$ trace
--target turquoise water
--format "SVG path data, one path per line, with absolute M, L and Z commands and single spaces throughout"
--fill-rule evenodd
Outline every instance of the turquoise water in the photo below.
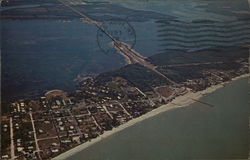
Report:
M 247 158 L 249 149 L 249 130 L 248 125 L 250 90 L 250 85 L 246 82 L 249 80 L 245 78 L 236 81 L 202 98 L 203 101 L 214 105 L 214 108 L 207 107 L 199 103 L 195 103 L 185 108 L 180 108 L 160 114 L 152 118 L 146 120 L 124 130 L 82 151 L 67 159 L 68 160 L 77 160 L 75 159 L 88 160 L 143 160 L 190 159 L 240 159 Z

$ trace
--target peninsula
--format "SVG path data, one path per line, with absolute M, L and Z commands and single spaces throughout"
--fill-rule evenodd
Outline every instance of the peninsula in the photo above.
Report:
M 101 22 L 90 18 L 80 11 L 78 7 L 74 8 L 70 5 L 62 0 L 58 0 L 59 5 L 56 6 L 57 11 L 67 11 L 60 15 L 53 15 L 54 12 L 53 7 L 46 10 L 40 8 L 31 8 L 27 10 L 16 9 L 12 12 L 8 10 L 3 11 L 1 15 L 1 19 L 17 19 L 48 18 L 63 19 L 68 18 L 81 19 L 81 21 L 94 25 L 108 36 L 112 40 L 112 45 L 117 51 L 117 53 L 124 57 L 127 64 L 119 69 L 112 71 L 102 73 L 96 76 L 84 78 L 79 83 L 76 90 L 68 93 L 62 90 L 57 89 L 46 92 L 43 96 L 32 99 L 18 99 L 11 101 L 2 101 L 1 104 L 2 113 L 1 118 L 2 125 L 1 132 L 1 159 L 36 159 L 40 160 L 45 159 L 64 159 L 73 154 L 101 140 L 138 122 L 162 112 L 179 107 L 182 107 L 195 102 L 205 107 L 213 108 L 217 106 L 198 100 L 202 96 L 224 86 L 228 82 L 241 77 L 249 76 L 249 47 L 245 45 L 241 45 L 222 48 L 223 47 L 216 47 L 195 51 L 177 50 L 173 50 L 147 57 L 143 56 L 129 45 L 124 42 L 117 40 L 104 29 Z M 4 0 L 2 5 L 10 5 Z M 21 1 L 15 0 L 12 3 L 21 3 Z M 35 9 L 39 10 L 30 16 Z

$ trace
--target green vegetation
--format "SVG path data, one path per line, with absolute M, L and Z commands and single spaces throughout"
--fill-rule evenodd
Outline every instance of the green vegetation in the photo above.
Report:
M 12 105 L 8 102 L 1 102 L 1 114 L 4 115 L 9 115 L 10 114 L 12 110 L 10 106 Z
M 168 83 L 164 78 L 153 71 L 138 64 L 134 64 L 132 65 L 128 65 L 116 71 L 104 73 L 99 75 L 97 78 L 97 80 L 98 84 L 102 84 L 101 83 L 110 81 L 112 78 L 113 77 L 121 77 L 129 81 L 130 83 L 144 91 L 148 91 L 152 90 L 152 87 L 157 86 L 162 84 L 166 84 Z
M 241 58 L 246 59 L 247 59 L 249 55 L 249 51 L 248 48 L 244 47 L 230 47 L 226 48 L 220 48 L 210 49 L 199 51 L 190 52 L 177 50 L 171 51 L 166 51 L 166 52 L 155 55 L 147 59 L 151 62 L 156 65 L 168 65 L 179 64 L 198 63 L 219 62 L 219 61 L 224 62 L 229 62 L 234 61 Z
M 8 152 L 6 151 L 9 149 L 10 145 L 10 141 L 11 141 L 10 137 L 9 122 L 10 121 L 2 121 L 1 130 L 1 145 L 2 153 Z M 4 125 L 8 125 L 7 129 L 5 126 L 4 128 Z

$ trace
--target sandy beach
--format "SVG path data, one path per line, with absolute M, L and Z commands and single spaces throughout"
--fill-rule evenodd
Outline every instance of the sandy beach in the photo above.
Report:
M 65 152 L 54 158 L 52 159 L 55 160 L 64 160 L 78 152 L 79 152 L 100 141 L 104 139 L 133 125 L 146 119 L 167 111 L 177 108 L 184 107 L 186 107 L 195 102 L 197 102 L 192 99 L 199 99 L 203 96 L 205 95 L 213 92 L 220 88 L 224 87 L 224 85 L 241 78 L 249 77 L 249 74 L 245 74 L 238 77 L 233 78 L 231 81 L 226 82 L 216 85 L 210 87 L 205 90 L 194 93 L 193 92 L 189 92 L 186 94 L 182 96 L 177 97 L 171 102 L 165 105 L 163 105 L 137 118 L 131 120 L 126 123 L 121 125 L 116 128 L 114 128 L 110 131 L 107 131 L 103 134 L 96 138 L 91 140 L 91 141 L 81 144 L 80 145 Z

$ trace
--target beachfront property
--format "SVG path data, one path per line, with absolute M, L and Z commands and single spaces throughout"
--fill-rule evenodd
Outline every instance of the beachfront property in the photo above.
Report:
M 101 26 L 101 21 L 97 21 L 85 15 L 83 12 L 89 8 L 82 8 L 78 6 L 78 10 L 61 0 L 54 2 L 47 0 L 42 0 L 41 4 L 47 2 L 55 5 L 48 5 L 15 9 L 1 12 L 1 18 L 6 19 L 19 19 L 23 20 L 32 19 L 55 19 L 60 22 L 67 23 L 74 20 L 94 25 L 100 31 L 104 32 L 106 36 L 112 40 L 112 46 L 119 56 L 123 57 L 126 63 L 125 65 L 111 71 L 102 73 L 82 79 L 77 83 L 77 87 L 73 91 L 68 93 L 59 89 L 48 91 L 42 95 L 30 98 L 17 98 L 14 100 L 1 102 L 2 110 L 1 120 L 2 124 L 1 131 L 1 155 L 0 159 L 6 160 L 39 159 L 37 160 L 56 158 L 67 151 L 84 144 L 89 144 L 107 133 L 112 134 L 121 126 L 126 126 L 129 122 L 138 120 L 142 117 L 155 111 L 160 108 L 167 108 L 172 103 L 172 108 L 181 106 L 186 104 L 178 102 L 173 103 L 176 99 L 181 98 L 198 103 L 205 107 L 215 107 L 198 99 L 203 95 L 200 91 L 204 91 L 208 88 L 228 82 L 234 78 L 244 75 L 249 75 L 249 47 L 246 48 L 244 35 L 249 35 L 247 31 L 239 34 L 237 38 L 226 38 L 221 40 L 225 31 L 223 29 L 217 38 L 220 43 L 228 43 L 235 44 L 236 39 L 242 42 L 232 46 L 222 47 L 215 45 L 208 48 L 195 48 L 198 43 L 196 39 L 190 42 L 188 38 L 182 41 L 182 37 L 188 37 L 189 32 L 185 29 L 193 28 L 191 26 L 207 30 L 206 26 L 216 25 L 221 26 L 228 26 L 228 24 L 216 21 L 194 21 L 182 22 L 167 15 L 163 18 L 157 13 L 151 17 L 158 16 L 162 18 L 148 18 L 149 12 L 138 11 L 121 7 L 121 11 L 127 11 L 132 15 L 137 15 L 133 22 L 139 22 L 141 17 L 151 21 L 154 19 L 160 30 L 161 37 L 166 40 L 162 46 L 166 47 L 165 51 L 172 47 L 166 39 L 170 37 L 167 32 L 172 27 L 183 25 L 184 31 L 181 30 L 180 36 L 176 32 L 177 40 L 181 39 L 179 43 L 181 50 L 174 48 L 168 55 L 164 52 L 147 57 L 133 49 L 130 45 L 117 39 Z M 2 6 L 25 4 L 23 0 L 1 0 Z M 230 23 L 230 27 L 234 29 L 232 33 L 229 31 L 228 35 L 235 35 L 241 30 L 235 23 Z M 111 10 L 112 6 L 107 8 L 107 17 L 119 10 L 118 5 L 115 5 L 115 10 Z M 249 19 L 241 19 L 237 23 L 242 24 L 244 30 L 249 23 Z M 62 67 L 64 72 L 70 72 L 70 69 L 86 61 L 79 61 L 78 63 L 66 68 Z M 56 37 L 39 37 L 39 40 L 50 39 L 55 40 L 60 38 Z M 89 15 L 101 20 L 96 13 L 90 11 Z M 189 46 L 198 50 L 186 50 L 185 46 Z M 211 27 L 213 31 L 218 32 L 216 27 Z M 65 59 L 62 63 L 69 63 Z M 74 5 L 81 4 L 75 2 Z M 128 17 L 125 12 L 124 17 Z M 102 6 L 104 12 L 105 6 Z
M 43 96 L 36 100 L 25 99 L 3 104 L 9 109 L 3 113 L 2 120 L 3 125 L 2 130 L 2 137 L 4 140 L 2 146 L 4 149 L 1 156 L 2 159 L 48 159 L 56 156 L 64 152 L 81 144 L 86 143 L 115 128 L 141 116 L 165 104 L 169 104 L 177 97 L 185 96 L 186 94 L 203 90 L 208 87 L 225 82 L 235 77 L 248 73 L 248 67 L 245 60 L 239 63 L 236 68 L 228 67 L 221 69 L 219 65 L 216 69 L 207 69 L 207 65 L 202 71 L 204 78 L 198 78 L 191 75 L 183 82 L 178 82 L 179 85 L 166 83 L 153 84 L 152 90 L 144 90 L 140 86 L 136 86 L 125 78 L 118 76 L 113 76 L 109 81 L 104 81 L 98 77 L 94 78 L 89 78 L 82 82 L 77 90 L 70 94 L 60 90 L 53 90 L 48 92 Z M 193 98 L 193 102 L 198 102 L 206 107 L 211 107 L 213 106 Z M 158 70 L 164 73 L 163 67 Z
M 109 131 L 115 130 L 118 126 L 125 125 L 129 121 L 134 120 L 156 109 L 165 104 L 171 104 L 176 98 L 199 92 L 213 86 L 227 82 L 236 77 L 243 75 L 249 74 L 248 63 L 249 50 L 245 47 L 230 48 L 213 50 L 188 52 L 188 56 L 183 52 L 184 59 L 178 59 L 179 62 L 174 64 L 170 61 L 166 61 L 168 55 L 157 55 L 149 58 L 143 61 L 144 65 L 150 63 L 149 67 L 138 64 L 131 64 L 114 71 L 87 78 L 79 82 L 79 86 L 74 92 L 68 93 L 61 90 L 52 90 L 47 92 L 39 98 L 33 99 L 23 99 L 1 103 L 4 108 L 2 115 L 2 123 L 4 124 L 1 131 L 2 133 L 2 159 L 47 159 L 55 157 L 81 144 L 87 143 Z M 214 106 L 196 99 L 197 97 L 189 97 L 189 101 L 197 102 L 206 107 L 212 107 Z M 180 52 L 171 54 L 179 56 Z M 175 102 L 175 106 L 182 105 Z M 227 57 L 222 56 L 227 52 Z M 154 65 L 154 69 L 150 68 Z M 188 63 L 185 62 L 189 59 Z

